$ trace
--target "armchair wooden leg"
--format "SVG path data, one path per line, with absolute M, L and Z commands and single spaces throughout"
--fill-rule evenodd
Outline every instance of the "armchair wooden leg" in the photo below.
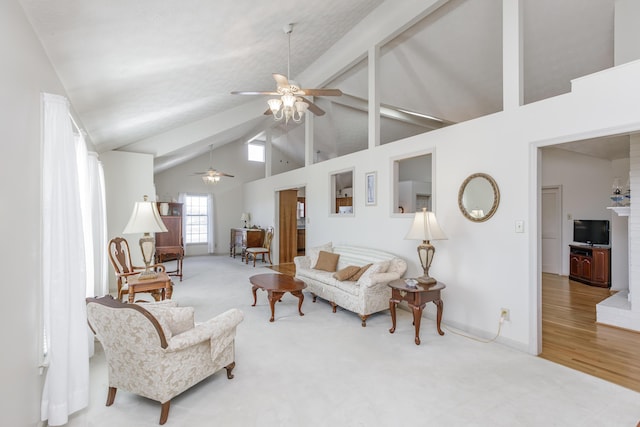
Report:
M 169 401 L 162 403 L 161 410 L 161 414 L 159 424 L 161 425 L 165 424 L 168 418 L 170 406 L 170 399 Z
M 369 316 L 370 315 L 360 315 L 361 321 L 362 321 L 361 325 L 362 327 L 366 327 L 366 321 Z
M 109 387 L 108 392 L 107 400 L 106 402 L 106 406 L 110 406 L 113 404 L 117 390 L 117 388 L 113 387 Z
M 227 372 L 227 375 L 228 379 L 233 379 L 234 377 L 233 373 L 232 375 L 232 370 L 233 370 L 235 366 L 235 362 L 232 362 L 232 363 L 226 366 L 225 368 Z

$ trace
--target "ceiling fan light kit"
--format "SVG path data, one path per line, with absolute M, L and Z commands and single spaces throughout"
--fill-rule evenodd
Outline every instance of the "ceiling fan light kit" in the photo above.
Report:
M 288 36 L 287 76 L 275 73 L 273 75 L 277 85 L 275 92 L 269 91 L 235 91 L 231 94 L 252 95 L 262 95 L 277 96 L 277 98 L 272 98 L 267 101 L 269 108 L 264 115 L 272 115 L 276 121 L 284 120 L 286 124 L 290 119 L 297 123 L 301 122 L 306 112 L 309 111 L 318 116 L 325 115 L 324 111 L 312 102 L 302 96 L 339 96 L 343 93 L 337 89 L 302 89 L 298 83 L 289 79 L 290 69 L 290 46 L 291 34 L 293 30 L 293 24 L 288 24 L 283 27 L 283 30 Z
M 214 169 L 212 165 L 213 145 L 210 145 L 210 165 L 209 169 L 205 172 L 198 172 L 194 175 L 201 175 L 202 179 L 205 184 L 215 184 L 219 182 L 222 176 L 230 177 L 234 177 L 234 176 Z

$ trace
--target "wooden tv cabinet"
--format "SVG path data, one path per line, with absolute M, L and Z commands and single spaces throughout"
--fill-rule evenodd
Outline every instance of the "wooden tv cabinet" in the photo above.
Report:
M 570 249 L 570 272 L 569 279 L 593 286 L 603 287 L 607 288 L 611 286 L 610 255 L 610 248 L 578 245 L 569 245 Z

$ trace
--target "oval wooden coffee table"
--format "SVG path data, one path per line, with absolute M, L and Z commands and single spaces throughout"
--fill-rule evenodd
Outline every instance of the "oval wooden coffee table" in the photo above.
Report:
M 302 291 L 306 286 L 304 282 L 288 275 L 280 274 L 260 274 L 249 277 L 252 285 L 252 291 L 254 299 L 252 306 L 255 306 L 257 301 L 257 289 L 261 289 L 268 292 L 268 298 L 271 310 L 271 315 L 270 322 L 274 322 L 274 317 L 275 303 L 281 299 L 285 292 L 289 292 L 299 299 L 298 308 L 300 316 L 304 315 L 301 310 L 301 308 L 304 298 Z

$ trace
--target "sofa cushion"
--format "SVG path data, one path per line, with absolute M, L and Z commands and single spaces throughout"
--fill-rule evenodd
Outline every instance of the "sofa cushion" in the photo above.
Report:
M 372 264 L 370 263 L 359 268 L 357 272 L 351 276 L 351 280 L 356 281 L 358 281 L 362 275 L 366 272 L 368 268 L 372 266 Z
M 348 280 L 354 275 L 358 273 L 360 269 L 360 267 L 351 265 L 344 268 L 340 270 L 335 272 L 333 275 L 334 278 L 340 281 Z M 356 280 L 358 279 L 354 279 L 352 280 Z
M 372 275 L 379 273 L 385 273 L 389 267 L 390 261 L 378 261 L 380 262 L 373 263 L 361 276 L 358 280 L 358 283 L 361 283 L 365 281 L 369 281 Z
M 317 270 L 322 270 L 330 272 L 335 272 L 338 262 L 340 255 L 325 251 L 320 251 L 316 265 L 313 268 Z
M 318 260 L 319 254 L 320 251 L 333 252 L 333 247 L 332 242 L 330 242 L 326 243 L 326 244 L 311 248 L 307 251 L 307 255 L 309 256 L 310 260 L 310 267 L 311 265 L 313 269 L 314 267 L 312 266 L 315 266 Z

